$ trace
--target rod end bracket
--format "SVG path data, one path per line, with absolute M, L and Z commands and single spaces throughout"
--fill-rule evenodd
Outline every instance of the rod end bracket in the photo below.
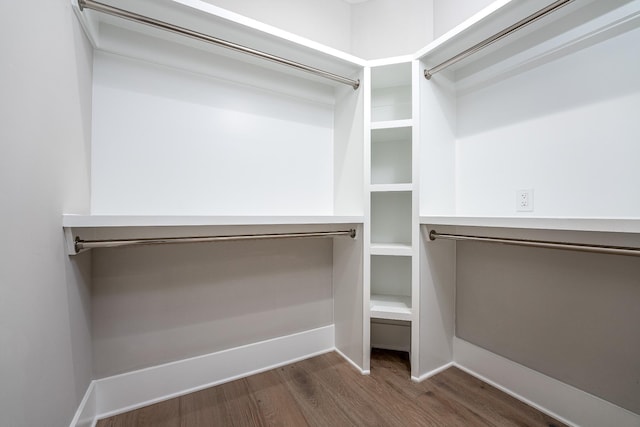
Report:
M 77 3 L 80 11 L 84 11 L 85 6 L 86 8 L 86 4 L 85 0 L 77 0 Z
M 437 233 L 438 234 L 436 230 L 431 230 L 429 233 L 429 237 L 430 241 L 435 241 L 437 237 Z
M 432 77 L 432 75 L 427 68 L 426 70 L 425 68 L 424 73 L 424 77 L 428 80 L 430 80 Z
M 354 90 L 357 90 L 360 86 L 360 79 L 357 79 L 353 85 L 352 85 Z

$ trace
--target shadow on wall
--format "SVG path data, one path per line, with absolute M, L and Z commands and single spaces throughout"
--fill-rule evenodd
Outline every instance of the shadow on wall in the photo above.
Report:
M 97 250 L 94 254 L 93 279 L 93 301 L 94 373 L 99 377 L 194 356 L 332 324 L 333 320 L 332 281 L 333 252 L 331 239 L 235 242 Z
M 634 412 L 640 413 L 640 337 L 637 330 L 640 319 L 638 304 L 640 300 L 640 259 L 626 256 L 604 255 L 469 242 L 457 243 L 456 336 Z

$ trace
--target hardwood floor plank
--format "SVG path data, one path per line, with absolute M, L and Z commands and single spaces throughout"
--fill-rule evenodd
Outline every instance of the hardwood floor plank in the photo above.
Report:
M 303 368 L 304 362 L 293 364 L 277 369 L 292 394 L 305 418 L 309 426 L 345 426 L 352 425 L 349 416 L 339 407 L 338 403 L 331 394 L 327 393 L 323 386 L 311 375 Z
M 487 426 L 491 425 L 478 414 L 444 396 L 438 388 L 429 380 L 414 384 L 409 378 L 410 372 L 408 353 L 381 351 L 375 349 L 372 353 L 371 376 L 380 382 L 383 389 L 392 390 L 399 396 L 402 402 L 411 402 L 428 414 L 423 425 L 472 426 Z
M 256 375 L 247 378 L 247 383 L 249 388 L 256 399 L 264 418 L 265 425 L 272 427 L 303 427 L 308 425 L 307 421 L 299 408 L 295 399 L 277 371 L 270 371 Z
M 435 379 L 444 383 L 457 390 L 457 401 L 464 401 L 467 405 L 484 409 L 495 420 L 500 421 L 508 418 L 515 426 L 536 426 L 559 427 L 565 425 L 530 406 L 468 374 L 457 368 L 451 368 Z
M 315 358 L 304 365 L 308 372 L 321 384 L 327 392 L 331 394 L 339 407 L 350 419 L 352 426 L 385 426 L 398 425 L 399 419 L 395 419 L 386 411 L 381 411 L 381 407 L 377 405 L 375 400 L 358 379 L 363 379 L 365 384 L 370 382 L 370 378 L 356 378 L 361 375 L 355 371 L 338 354 L 332 354 L 325 358 Z
M 370 376 L 363 376 L 341 357 L 333 352 L 249 377 L 224 384 L 99 421 L 97 427 L 138 427 L 149 426 L 172 427 L 233 426 L 303 427 L 308 426 L 426 426 L 467 427 L 506 426 L 561 427 L 563 424 L 489 385 L 456 368 L 451 368 L 420 383 L 410 381 L 410 367 L 407 353 L 374 350 L 372 352 Z
M 97 422 L 96 427 L 127 427 L 131 426 L 142 427 L 180 427 L 180 404 L 178 398 L 165 401 L 109 418 Z
M 220 425 L 224 425 L 231 416 L 225 403 L 225 395 L 223 387 L 213 387 L 185 395 L 178 398 L 180 402 L 181 420 L 180 427 L 188 427 Z

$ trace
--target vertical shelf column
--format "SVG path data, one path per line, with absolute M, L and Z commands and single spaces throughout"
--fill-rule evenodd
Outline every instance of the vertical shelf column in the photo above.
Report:
M 410 352 L 411 359 L 411 376 L 416 377 L 418 370 L 418 302 L 419 280 L 418 240 L 419 229 L 418 204 L 416 187 L 418 181 L 416 143 L 414 120 L 415 98 L 412 94 L 413 68 L 412 62 L 401 62 L 371 68 L 370 101 L 371 109 L 365 120 L 365 128 L 367 132 L 365 152 L 366 183 L 365 196 L 367 206 L 365 210 L 365 257 L 368 262 L 369 275 L 365 289 L 365 321 L 370 325 L 369 336 L 364 339 L 372 347 Z

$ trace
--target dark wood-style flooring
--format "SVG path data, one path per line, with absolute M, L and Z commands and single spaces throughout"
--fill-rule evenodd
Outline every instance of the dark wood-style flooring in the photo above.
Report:
M 565 425 L 456 368 L 451 368 L 420 383 L 413 383 L 409 377 L 409 361 L 406 353 L 373 350 L 370 376 L 363 376 L 337 354 L 330 353 L 286 366 L 166 401 L 99 421 L 97 427 L 151 426 L 158 427 L 230 426 L 509 426 L 563 426 Z

